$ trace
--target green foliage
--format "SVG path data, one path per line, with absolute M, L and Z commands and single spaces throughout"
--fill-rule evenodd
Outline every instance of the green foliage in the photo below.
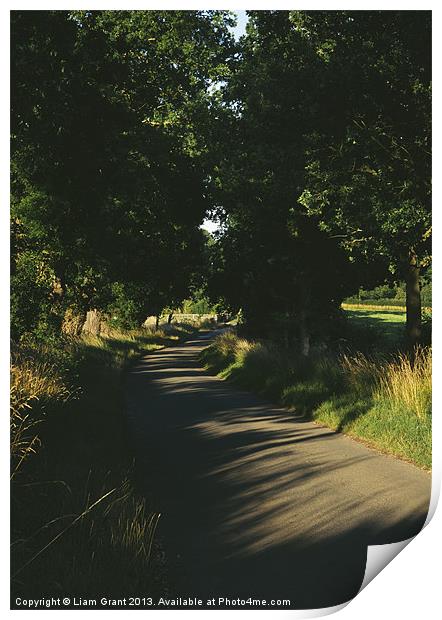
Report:
M 210 301 L 207 297 L 203 289 L 197 289 L 193 291 L 191 298 L 184 300 L 182 307 L 182 313 L 199 314 L 207 314 L 216 313 L 216 308 L 212 305 Z
M 430 346 L 432 342 L 432 312 L 424 311 L 422 317 L 422 343 L 426 346 Z
M 311 215 L 319 218 L 322 228 L 340 237 L 342 244 L 353 257 L 381 255 L 388 261 L 390 270 L 401 277 L 411 247 L 424 265 L 429 258 L 431 229 L 430 208 L 430 133 L 431 87 L 430 48 L 431 14 L 425 11 L 375 11 L 363 12 L 341 11 L 299 12 L 291 13 L 291 20 L 311 55 L 317 55 L 318 84 L 326 94 L 327 117 L 309 137 L 307 154 L 307 171 L 306 186 L 299 200 Z M 325 45 L 328 51 L 322 54 Z
M 392 286 L 384 284 L 376 287 L 370 290 L 359 289 L 358 293 L 345 299 L 343 303 L 352 304 L 360 304 L 394 306 L 405 306 L 406 300 L 406 292 L 404 283 Z M 431 307 L 432 303 L 432 290 L 431 273 L 422 277 L 421 296 L 421 300 L 424 307 Z
M 205 188 L 206 135 L 215 114 L 210 104 L 209 83 L 226 76 L 232 39 L 228 29 L 232 16 L 223 11 L 14 11 L 11 18 L 12 38 L 12 219 L 20 231 L 20 242 L 14 245 L 13 262 L 18 274 L 14 314 L 21 313 L 13 323 L 16 335 L 33 328 L 40 313 L 50 316 L 54 299 L 43 291 L 38 280 L 25 265 L 21 253 L 29 251 L 50 270 L 59 289 L 58 306 L 105 309 L 109 304 L 121 303 L 112 300 L 112 283 L 121 282 L 134 297 L 129 301 L 131 318 L 121 319 L 129 323 L 144 296 L 144 313 L 159 312 L 163 306 L 180 304 L 199 273 L 203 259 L 204 235 L 198 228 L 208 206 Z M 30 291 L 31 308 L 22 302 L 26 291 Z M 42 298 L 41 308 L 34 312 L 37 299 Z
M 14 333 L 19 334 L 41 322 L 52 323 L 67 307 L 113 309 L 121 324 L 134 324 L 135 315 L 159 314 L 164 307 L 179 307 L 191 290 L 203 286 L 209 264 L 209 295 L 212 302 L 236 313 L 241 307 L 249 332 L 286 322 L 286 342 L 300 342 L 325 331 L 342 300 L 364 286 L 368 290 L 395 272 L 398 279 L 409 252 L 416 254 L 421 265 L 429 265 L 429 121 L 430 115 L 429 12 L 250 11 L 247 35 L 236 45 L 229 31 L 233 17 L 226 11 L 16 11 L 12 13 L 12 209 L 14 225 L 21 229 L 13 248 L 13 263 L 19 271 L 14 309 Z M 51 274 L 54 292 L 41 286 L 21 255 L 29 251 Z M 215 240 L 207 241 L 198 226 L 208 209 L 223 224 Z M 117 282 L 125 287 L 126 310 L 119 292 L 117 302 L 111 289 Z M 30 310 L 23 300 L 29 292 Z
M 127 329 L 134 329 L 140 326 L 142 319 L 145 318 L 143 314 L 144 300 L 136 297 L 140 297 L 130 284 L 118 283 L 112 283 L 111 290 L 112 300 L 107 308 L 110 324 L 118 328 Z
M 34 330 L 51 319 L 51 300 L 53 296 L 53 273 L 49 266 L 40 261 L 40 255 L 32 251 L 26 251 L 21 254 L 16 263 L 14 272 L 11 276 L 11 334 L 14 339 L 25 332 Z
M 329 97 L 320 92 L 323 61 L 313 54 L 301 35 L 293 26 L 288 11 L 251 11 L 247 37 L 242 42 L 242 54 L 225 90 L 225 102 L 231 112 L 222 118 L 226 130 L 220 136 L 217 145 L 221 155 L 213 182 L 223 208 L 216 212 L 225 225 L 212 248 L 212 272 L 210 284 L 213 299 L 222 298 L 234 311 L 242 307 L 249 333 L 268 335 L 271 324 L 285 320 L 288 326 L 286 339 L 294 343 L 309 333 L 321 332 L 329 317 L 336 311 L 344 297 L 357 288 L 368 272 L 366 261 L 353 264 L 339 247 L 339 241 L 322 228 L 320 219 L 296 202 L 296 197 L 301 195 L 307 183 L 306 167 L 312 134 L 327 121 L 327 111 L 317 106 L 328 105 Z M 370 274 L 386 268 L 381 256 L 376 265 L 370 265 Z
M 241 53 L 223 92 L 227 111 L 221 120 L 216 146 L 220 154 L 212 181 L 217 213 L 224 225 L 212 250 L 211 292 L 214 299 L 220 298 L 237 311 L 241 307 L 250 333 L 268 335 L 268 326 L 285 316 L 288 323 L 299 326 L 299 334 L 285 334 L 293 343 L 319 330 L 343 299 L 363 286 L 368 289 L 389 278 L 404 279 L 410 253 L 417 255 L 420 266 L 428 266 L 431 230 L 429 189 L 430 183 L 430 12 L 378 11 L 271 11 L 249 11 L 248 35 L 241 40 Z
M 422 306 L 426 307 L 432 307 L 432 269 L 431 264 L 423 275 L 421 285 Z
M 358 293 L 361 301 L 404 303 L 404 286 L 387 284 L 405 279 L 405 261 L 412 253 L 423 272 L 422 300 L 431 306 L 430 135 L 430 11 L 250 11 L 247 33 L 237 45 L 228 29 L 234 22 L 229 11 L 13 11 L 11 15 L 11 165 L 12 262 L 11 335 L 20 348 L 13 351 L 13 464 L 14 570 L 21 567 L 52 538 L 63 532 L 64 520 L 81 515 L 69 535 L 21 572 L 13 587 L 39 596 L 69 589 L 74 593 L 116 591 L 139 593 L 152 585 L 146 569 L 154 526 L 145 507 L 124 479 L 131 472 L 121 413 L 120 372 L 132 358 L 190 334 L 194 328 L 170 326 L 166 334 L 137 329 L 147 316 L 178 307 L 196 313 L 222 309 L 240 313 L 243 332 L 280 340 L 277 345 L 226 335 L 203 354 L 209 367 L 313 417 L 426 467 L 430 465 L 429 354 L 419 350 L 413 364 L 405 357 L 379 361 L 365 355 L 342 357 L 324 354 L 325 348 L 397 348 L 404 318 L 360 313 L 346 323 L 340 302 Z M 109 314 L 111 326 L 108 338 L 60 339 L 60 326 L 67 317 L 81 317 L 93 307 Z M 212 239 L 198 227 L 208 212 L 222 224 Z M 424 338 L 429 342 L 432 318 L 424 316 Z M 91 500 L 104 498 L 97 513 L 90 512 Z M 309 360 L 295 352 L 311 346 L 313 354 Z M 44 459 L 36 449 L 41 435 Z

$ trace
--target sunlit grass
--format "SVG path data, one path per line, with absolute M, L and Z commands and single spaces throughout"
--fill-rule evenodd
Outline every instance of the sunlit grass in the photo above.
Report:
M 55 366 L 42 360 L 26 358 L 22 353 L 16 351 L 12 353 L 11 364 L 10 403 L 10 440 L 11 462 L 11 477 L 15 476 L 27 457 L 36 452 L 40 442 L 38 432 L 38 426 L 42 420 L 45 403 L 54 402 L 65 402 L 73 392 L 68 387 Z
M 383 305 L 355 303 L 342 303 L 341 305 L 342 309 L 346 310 L 355 311 L 362 311 L 385 312 L 383 313 L 390 312 L 401 313 L 406 314 L 406 306 L 402 305 Z M 423 306 L 422 309 L 425 312 L 432 313 L 432 307 L 428 306 Z
M 232 331 L 217 338 L 213 345 L 203 352 L 203 360 L 207 367 L 224 378 L 232 380 L 241 386 L 276 400 L 300 415 L 308 416 L 335 429 L 364 440 L 375 447 L 412 461 L 425 468 L 431 468 L 431 348 L 418 349 L 413 359 L 402 353 L 371 357 L 360 352 L 335 355 L 313 357 L 309 359 L 301 358 L 294 353 L 265 342 L 249 341 L 237 337 Z
M 422 420 L 429 415 L 431 407 L 432 379 L 432 358 L 430 349 L 418 348 L 413 358 L 400 353 L 395 360 L 385 365 L 378 381 L 379 385 L 378 389 L 375 393 L 375 398 L 389 402 L 394 407 L 410 411 Z

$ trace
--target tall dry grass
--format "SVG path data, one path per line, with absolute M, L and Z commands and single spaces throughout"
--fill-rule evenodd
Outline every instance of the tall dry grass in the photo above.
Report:
M 404 353 L 398 353 L 388 360 L 376 360 L 359 353 L 352 356 L 344 355 L 339 359 L 345 381 L 350 389 L 359 396 L 368 395 L 378 402 L 383 402 L 398 410 L 402 409 L 411 412 L 421 419 L 430 414 L 431 404 L 432 378 L 432 356 L 430 348 L 418 347 L 412 355 Z
M 217 337 L 212 347 L 221 357 L 232 362 L 242 364 L 253 359 L 261 360 L 262 362 L 266 362 L 270 359 L 274 360 L 281 355 L 277 347 L 270 343 L 265 343 L 238 337 L 233 330 L 228 330 Z
M 370 358 L 362 353 L 358 352 L 352 355 L 344 354 L 337 360 L 346 385 L 348 389 L 358 395 L 362 395 L 373 392 L 377 387 L 382 373 L 382 364 Z
M 19 352 L 14 352 L 11 357 L 10 382 L 10 447 L 12 467 L 11 474 L 12 478 L 16 475 L 23 463 L 30 455 L 35 453 L 40 441 L 37 430 L 43 418 L 45 403 L 57 401 L 64 402 L 72 395 L 73 390 L 68 388 L 54 365 L 37 359 L 27 358 Z
M 216 338 L 214 343 L 212 346 L 224 357 L 228 357 L 235 356 L 235 352 L 242 346 L 248 347 L 253 343 L 244 339 L 239 338 L 233 330 L 227 330 Z
M 375 393 L 376 398 L 389 401 L 395 408 L 404 408 L 415 414 L 421 420 L 430 413 L 431 405 L 432 377 L 432 357 L 430 348 L 418 347 L 412 359 L 409 355 L 399 354 L 396 359 L 390 362 L 383 367 L 378 380 L 378 388 Z
M 116 596 L 137 592 L 152 584 L 152 574 L 158 565 L 158 547 L 155 543 L 155 533 L 160 514 L 149 509 L 144 498 L 139 495 L 122 471 L 114 470 L 109 477 L 98 471 L 92 473 L 92 479 L 87 479 L 81 493 L 73 487 L 65 487 L 66 494 L 56 493 L 47 486 L 39 487 L 39 498 L 43 494 L 51 506 L 45 514 L 58 515 L 49 520 L 47 516 L 43 526 L 31 531 L 28 536 L 13 540 L 11 565 L 13 589 L 18 593 L 49 595 L 67 587 L 73 595 L 89 592 L 96 595 L 107 590 Z
M 204 356 L 210 364 L 211 353 L 222 359 L 225 367 L 229 365 L 252 368 L 257 366 L 270 373 L 279 372 L 283 364 L 290 363 L 293 379 L 299 379 L 302 366 L 308 370 L 311 378 L 320 378 L 325 380 L 328 385 L 339 386 L 359 397 L 371 397 L 377 400 L 387 401 L 393 406 L 406 409 L 420 418 L 428 414 L 431 406 L 432 360 L 431 347 L 418 347 L 413 356 L 405 353 L 398 353 L 388 358 L 372 358 L 360 352 L 353 354 L 343 354 L 336 358 L 330 357 L 322 357 L 312 360 L 289 359 L 273 344 L 247 340 L 236 335 L 234 331 L 228 331 L 218 337 Z

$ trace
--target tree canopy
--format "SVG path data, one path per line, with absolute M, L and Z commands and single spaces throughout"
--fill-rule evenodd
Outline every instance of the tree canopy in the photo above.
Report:
M 112 301 L 112 290 L 125 288 L 137 302 L 137 319 L 185 298 L 194 274 L 198 272 L 204 237 L 198 227 L 208 207 L 205 185 L 203 125 L 211 115 L 208 84 L 224 76 L 230 51 L 229 16 L 221 11 L 16 11 L 12 13 L 12 136 L 13 302 L 18 331 L 39 320 L 39 313 L 26 309 L 29 289 L 36 283 L 41 305 L 64 308 L 67 304 L 86 309 L 105 306 Z
M 230 296 L 248 312 L 274 312 L 274 306 L 288 313 L 289 321 L 301 325 L 303 312 L 313 319 L 339 305 L 348 290 L 361 285 L 369 286 L 387 279 L 408 281 L 409 315 L 415 313 L 408 330 L 413 341 L 419 339 L 418 315 L 419 269 L 429 265 L 431 225 L 430 184 L 430 57 L 431 21 L 429 12 L 389 11 L 249 11 L 250 20 L 240 59 L 224 94 L 231 111 L 229 141 L 219 166 L 218 184 L 221 189 L 227 232 L 219 243 L 224 262 L 217 277 L 231 278 L 225 274 L 230 255 L 232 266 L 241 255 L 238 279 Z
M 230 30 L 235 18 L 227 11 L 12 11 L 12 74 L 12 281 L 13 333 L 17 336 L 40 325 L 59 324 L 68 306 L 83 312 L 94 307 L 124 316 L 127 325 L 141 323 L 146 314 L 157 314 L 165 307 L 178 307 L 194 290 L 205 289 L 213 301 L 242 312 L 250 332 L 262 336 L 282 327 L 285 339 L 308 353 L 311 338 L 321 340 L 332 332 L 342 299 L 363 287 L 403 280 L 407 283 L 408 334 L 411 345 L 420 340 L 420 276 L 431 263 L 430 171 L 431 163 L 431 13 L 427 11 L 266 11 L 248 11 L 247 33 L 236 43 Z M 221 230 L 210 243 L 199 227 L 207 213 L 221 222 Z

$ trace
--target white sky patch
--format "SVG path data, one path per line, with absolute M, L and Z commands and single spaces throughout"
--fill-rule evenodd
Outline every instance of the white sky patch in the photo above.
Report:
M 232 12 L 235 13 L 237 20 L 237 25 L 231 29 L 234 36 L 236 40 L 240 40 L 238 39 L 245 34 L 245 30 L 248 19 L 247 15 L 245 10 L 236 10 Z
M 220 228 L 220 227 L 219 223 L 209 219 L 205 219 L 200 227 L 201 228 L 206 230 L 211 234 Z

